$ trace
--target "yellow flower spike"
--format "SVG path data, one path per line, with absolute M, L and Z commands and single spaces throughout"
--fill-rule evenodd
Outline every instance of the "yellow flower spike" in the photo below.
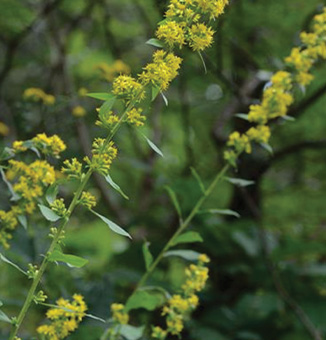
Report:
M 72 160 L 66 160 L 63 162 L 63 166 L 61 169 L 61 171 L 62 173 L 67 175 L 69 179 L 70 178 L 73 178 L 80 179 L 82 175 L 82 163 L 81 163 L 75 158 L 70 159 Z
M 142 113 L 142 109 L 140 108 L 134 108 L 127 112 L 127 122 L 138 127 L 144 125 L 144 120 L 145 122 L 146 118 L 145 116 L 140 113 Z
M 163 24 L 159 26 L 156 32 L 156 36 L 161 40 L 165 42 L 169 47 L 173 47 L 175 45 L 179 45 L 179 48 L 183 48 L 182 47 L 185 43 L 185 36 L 183 28 L 180 24 L 175 21 L 171 20 L 172 21 L 168 21 Z
M 210 258 L 205 254 L 201 254 L 200 256 L 199 254 L 198 261 L 203 264 L 208 263 L 210 262 Z
M 82 192 L 81 199 L 80 197 L 79 203 L 86 207 L 87 209 L 91 209 L 96 206 L 97 203 L 96 200 L 95 196 L 88 192 L 84 192 L 86 191 Z
M 256 127 L 251 127 L 246 133 L 249 139 L 258 143 L 263 143 L 267 144 L 271 135 L 270 129 L 268 126 L 264 125 L 260 125 Z
M 112 317 L 115 322 L 122 325 L 124 324 L 128 324 L 129 320 L 129 316 L 128 313 L 124 312 L 124 310 L 125 306 L 123 304 L 113 303 L 111 306 Z
M 13 151 L 17 153 L 20 152 L 24 152 L 28 149 L 27 148 L 23 146 L 23 141 L 14 141 L 12 147 L 15 150 Z
M 151 335 L 154 339 L 163 340 L 165 339 L 167 335 L 167 331 L 162 329 L 161 327 L 157 326 L 156 327 L 152 327 L 152 331 Z
M 211 46 L 213 41 L 213 37 L 214 31 L 209 27 L 202 23 L 200 23 L 192 25 L 189 31 L 189 46 L 195 51 L 199 51 L 199 52 Z
M 143 87 L 143 85 L 139 83 L 136 79 L 130 76 L 125 75 L 121 75 L 114 79 L 113 84 L 112 93 L 116 95 L 118 97 L 122 99 L 124 99 L 128 101 L 132 100 L 136 100 L 138 102 L 144 98 L 145 97 L 145 93 Z
M 32 100 L 36 102 L 43 102 L 43 104 L 48 105 L 53 105 L 55 102 L 55 98 L 53 95 L 47 94 L 41 89 L 39 88 L 29 88 L 25 90 L 23 94 L 23 98 L 26 100 Z
M 58 215 L 58 216 L 63 217 L 66 215 L 67 211 L 66 207 L 64 203 L 64 199 L 60 198 L 62 199 L 57 199 L 49 206 L 51 206 L 51 210 Z
M 0 122 L 0 135 L 5 136 L 7 136 L 9 133 L 9 127 L 5 124 L 2 122 Z

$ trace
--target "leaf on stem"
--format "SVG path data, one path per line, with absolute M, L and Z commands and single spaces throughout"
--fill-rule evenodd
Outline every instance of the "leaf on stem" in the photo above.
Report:
M 182 215 L 181 208 L 176 195 L 175 193 L 169 186 L 165 186 L 165 188 L 167 191 L 170 197 L 177 212 L 180 219 L 182 219 Z
M 192 174 L 197 181 L 199 185 L 202 192 L 203 193 L 205 193 L 205 189 L 206 190 L 204 185 L 201 179 L 201 178 L 198 173 L 195 169 L 196 168 L 190 167 Z
M 155 38 L 153 38 L 149 39 L 147 42 L 146 40 L 146 44 L 156 47 L 160 48 L 164 48 L 165 47 L 164 43 L 163 43 L 159 40 Z
M 235 211 L 228 209 L 209 209 L 205 210 L 201 210 L 199 213 L 205 213 L 216 214 L 227 215 L 234 216 L 238 218 L 240 218 L 240 214 Z
M 16 264 L 11 261 L 5 257 L 5 256 L 0 253 L 0 260 L 1 260 L 6 263 L 12 266 L 25 275 L 27 275 L 27 273 Z
M 197 261 L 200 255 L 198 252 L 190 250 L 170 250 L 172 251 L 168 251 L 163 255 L 164 257 L 177 256 L 189 261 Z
M 48 204 L 52 204 L 56 198 L 58 193 L 58 186 L 56 184 L 52 184 L 47 190 L 45 196 L 48 203 Z
M 0 309 L 0 321 L 6 322 L 8 323 L 12 323 L 11 319 L 2 311 Z
M 152 150 L 162 157 L 164 157 L 164 156 L 161 150 L 150 140 L 143 134 L 142 134 L 145 139 L 150 147 L 151 147 Z
M 55 262 L 60 261 L 58 262 L 63 262 L 70 266 L 80 268 L 87 264 L 89 262 L 88 260 L 78 256 L 69 254 L 65 254 L 59 249 L 61 248 L 56 248 L 50 255 L 47 259 L 51 262 Z
M 114 96 L 113 94 L 107 93 L 88 93 L 87 96 L 93 98 L 105 101 L 107 101 L 113 98 Z
M 7 179 L 2 167 L 0 167 L 0 172 L 3 180 L 7 186 L 9 191 L 11 195 L 10 201 L 16 201 L 20 199 L 21 198 L 14 190 L 11 184 Z
M 119 185 L 115 183 L 109 174 L 105 176 L 106 181 L 110 184 L 112 188 L 121 194 L 121 196 L 128 200 L 129 200 L 129 198 L 121 189 Z
M 91 212 L 101 219 L 104 223 L 105 222 L 112 231 L 123 236 L 128 236 L 131 240 L 132 238 L 130 234 L 115 223 L 107 218 L 101 215 L 93 210 L 91 210 Z
M 204 69 L 205 73 L 206 75 L 207 73 L 207 69 L 205 61 L 200 51 L 198 51 L 198 53 L 203 64 Z
M 3 148 L 3 149 L 0 154 L 0 161 L 8 160 L 9 159 L 14 157 L 15 155 L 14 151 L 12 151 L 14 150 L 8 147 L 7 147 Z
M 166 96 L 165 96 L 163 92 L 161 92 L 161 95 L 166 106 L 168 106 L 168 100 Z
M 152 87 L 152 96 L 151 100 L 154 101 L 159 93 L 160 93 L 160 88 L 154 85 Z
M 232 184 L 236 185 L 240 187 L 245 187 L 251 185 L 252 185 L 256 182 L 249 180 L 241 179 L 239 178 L 235 178 L 225 177 L 225 181 L 226 180 Z
M 27 229 L 27 217 L 24 215 L 18 215 L 17 218 L 20 223 L 24 228 L 26 231 Z
M 38 205 L 43 216 L 49 221 L 54 222 L 58 221 L 58 220 L 62 218 L 54 212 L 49 208 L 41 204 L 38 204 Z
M 189 231 L 180 235 L 172 242 L 172 246 L 174 246 L 178 244 L 185 243 L 203 242 L 203 240 L 201 236 L 198 232 L 190 231 Z
M 126 310 L 127 312 L 131 310 L 136 309 L 143 308 L 147 310 L 152 311 L 161 306 L 165 303 L 166 299 L 166 295 L 161 292 L 157 290 L 137 290 L 128 300 L 126 304 Z
M 149 249 L 150 242 L 144 242 L 143 246 L 142 247 L 143 253 L 146 269 L 147 272 L 153 261 L 153 257 Z
M 133 326 L 126 324 L 122 325 L 119 325 L 119 332 L 122 336 L 128 340 L 137 340 L 141 338 L 143 334 L 145 328 L 144 326 L 138 327 Z
M 108 113 L 112 108 L 116 100 L 116 98 L 114 95 L 104 102 L 104 103 L 100 108 L 99 113 L 99 117 L 101 118 Z
M 248 121 L 249 120 L 248 115 L 249 114 L 239 113 L 237 114 L 235 114 L 235 116 L 241 119 Z
M 273 150 L 271 146 L 269 144 L 265 143 L 260 143 L 260 144 L 262 147 L 263 148 L 269 153 L 273 155 Z

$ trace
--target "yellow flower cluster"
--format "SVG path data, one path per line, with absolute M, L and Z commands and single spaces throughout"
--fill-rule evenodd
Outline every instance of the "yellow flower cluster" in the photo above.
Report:
M 113 111 L 109 110 L 111 111 L 105 112 L 103 113 L 96 122 L 95 124 L 98 126 L 110 129 L 112 125 L 116 124 L 119 120 L 119 117 L 113 113 Z
M 231 149 L 225 151 L 224 157 L 231 165 L 236 166 L 237 157 L 243 152 L 251 153 L 251 142 L 268 144 L 271 134 L 269 127 L 266 125 L 268 121 L 286 115 L 290 105 L 295 101 L 291 92 L 295 84 L 303 86 L 308 85 L 314 77 L 310 73 L 312 67 L 319 58 L 326 59 L 326 7 L 322 13 L 315 16 L 313 20 L 313 28 L 311 33 L 303 32 L 300 35 L 303 46 L 293 48 L 289 56 L 285 58 L 285 61 L 288 71 L 278 71 L 272 76 L 270 84 L 263 93 L 262 100 L 260 104 L 251 105 L 247 117 L 249 121 L 257 124 L 257 127 L 252 127 L 242 135 L 237 131 L 230 134 L 227 144 Z
M 69 177 L 67 178 L 72 178 L 81 179 L 82 173 L 82 163 L 81 163 L 75 158 L 70 159 L 72 160 L 66 160 L 63 162 L 63 166 L 61 169 L 61 171 L 62 173 L 67 175 Z
M 29 141 L 15 141 L 13 144 L 13 150 L 17 153 L 26 151 L 29 148 L 34 147 L 45 155 L 50 155 L 58 158 L 60 153 L 62 153 L 66 148 L 66 146 L 59 136 L 55 135 L 50 137 L 43 133 L 37 135 Z
M 207 255 L 201 254 L 198 259 L 197 265 L 193 264 L 186 268 L 185 272 L 186 276 L 186 281 L 184 285 L 182 285 L 182 293 L 173 295 L 168 301 L 166 305 L 163 308 L 162 315 L 166 316 L 166 328 L 165 330 L 157 326 L 152 328 L 152 338 L 162 340 L 166 339 L 168 334 L 179 336 L 184 327 L 184 320 L 187 315 L 197 307 L 199 303 L 199 299 L 196 293 L 204 289 L 208 276 L 208 268 L 204 265 L 210 261 Z
M 142 109 L 140 108 L 134 108 L 128 111 L 127 112 L 127 122 L 138 127 L 144 125 L 144 120 L 145 122 L 146 118 L 145 116 L 140 113 L 142 113 Z
M 201 18 L 204 22 L 207 16 L 211 19 L 215 19 L 224 12 L 224 9 L 228 3 L 228 0 L 171 0 L 166 13 L 166 18 L 157 29 L 156 34 L 157 38 L 161 40 L 171 48 L 172 48 L 176 45 L 182 48 L 182 46 L 187 44 L 195 51 L 202 51 L 211 45 L 213 41 L 213 30 L 203 22 L 200 22 Z
M 176 56 L 172 53 L 165 52 L 164 50 L 159 50 L 154 53 L 153 58 L 153 62 L 148 64 L 143 68 L 143 72 L 139 76 L 140 79 L 143 85 L 151 84 L 163 91 L 167 90 L 171 81 L 178 75 L 178 71 L 180 67 L 182 59 Z
M 51 206 L 51 210 L 58 215 L 58 216 L 63 217 L 66 215 L 67 211 L 65 204 L 63 199 L 61 198 L 62 199 L 57 199 L 49 206 Z
M 116 95 L 119 98 L 126 100 L 127 102 L 134 101 L 138 102 L 144 98 L 145 94 L 145 92 L 142 84 L 137 81 L 136 79 L 130 76 L 125 75 L 121 75 L 114 79 L 113 84 L 112 93 Z
M 5 249 L 9 249 L 9 245 L 8 241 L 12 238 L 12 235 L 9 233 L 16 228 L 17 224 L 18 224 L 17 219 L 13 210 L 6 212 L 2 210 L 0 210 L 0 227 L 1 225 L 0 234 L 0 243 Z
M 123 304 L 116 303 L 112 303 L 111 306 L 112 317 L 115 322 L 122 325 L 124 324 L 128 324 L 129 320 L 129 314 L 124 311 L 125 307 Z
M 97 203 L 96 200 L 95 196 L 88 192 L 84 192 L 86 191 L 82 192 L 81 199 L 80 197 L 79 203 L 86 207 L 87 209 L 91 209 L 96 206 Z
M 105 176 L 108 174 L 111 165 L 113 161 L 117 155 L 117 149 L 112 141 L 108 143 L 102 138 L 95 138 L 95 139 L 92 145 L 93 146 L 92 151 L 92 157 L 91 161 L 88 157 L 85 157 L 85 160 L 89 167 Z
M 54 96 L 50 94 L 46 94 L 42 89 L 38 88 L 29 88 L 25 90 L 23 94 L 24 99 L 28 100 L 26 99 L 32 100 L 36 102 L 41 102 L 46 105 L 53 105 L 55 102 L 55 98 Z
M 52 322 L 48 325 L 43 325 L 38 327 L 37 330 L 38 333 L 43 335 L 48 340 L 60 340 L 66 338 L 69 334 L 77 329 L 78 325 L 82 320 L 86 313 L 87 307 L 82 296 L 74 293 L 73 297 L 73 301 L 71 302 L 65 299 L 61 298 L 57 301 L 57 308 L 52 308 L 47 311 L 46 316 Z
M 117 60 L 112 64 L 110 65 L 106 63 L 101 63 L 97 65 L 97 67 L 101 72 L 101 76 L 105 79 L 110 82 L 114 79 L 115 76 L 122 74 L 129 74 L 131 71 L 130 67 L 125 63 L 121 60 Z
M 9 133 L 9 127 L 5 124 L 2 122 L 0 122 L 0 135 L 5 136 L 7 136 Z

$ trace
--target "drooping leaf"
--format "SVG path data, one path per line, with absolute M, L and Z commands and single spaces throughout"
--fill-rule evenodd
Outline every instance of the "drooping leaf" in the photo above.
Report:
M 1 176 L 3 180 L 7 186 L 8 189 L 11 195 L 10 201 L 16 201 L 20 199 L 20 197 L 14 190 L 11 184 L 7 179 L 2 167 L 0 167 L 0 170 Z
M 93 213 L 97 216 L 104 222 L 107 224 L 112 231 L 123 236 L 128 236 L 131 240 L 132 238 L 128 232 L 127 232 L 115 223 L 107 218 L 92 210 L 91 209 L 92 213 Z
M 1 260 L 6 263 L 12 266 L 25 275 L 27 275 L 25 271 L 19 267 L 19 266 L 8 259 L 2 254 L 0 252 L 0 260 Z
M 203 210 L 199 212 L 201 213 L 205 213 L 216 214 L 227 215 L 234 216 L 238 218 L 240 217 L 240 214 L 235 211 L 228 209 L 206 209 L 208 210 Z
M 47 189 L 46 194 L 46 199 L 49 204 L 52 204 L 56 198 L 58 193 L 58 186 L 55 184 L 53 184 Z
M 85 314 L 86 317 L 96 320 L 101 322 L 106 323 L 106 321 L 104 319 L 91 314 Z
M 106 181 L 112 186 L 112 188 L 121 194 L 121 196 L 128 200 L 129 200 L 129 198 L 121 189 L 119 185 L 115 183 L 109 174 L 106 176 L 105 177 Z
M 69 254 L 65 254 L 60 251 L 62 250 L 56 249 L 50 254 L 50 255 L 48 259 L 51 262 L 57 262 L 57 261 L 66 263 L 67 264 L 70 266 L 80 268 L 87 264 L 89 262 L 88 260 L 78 256 Z
M 259 253 L 259 246 L 256 240 L 252 238 L 245 233 L 240 231 L 236 231 L 232 233 L 232 238 L 235 242 L 239 244 L 248 255 L 253 257 L 258 255 Z
M 182 215 L 181 208 L 178 201 L 177 197 L 175 193 L 169 186 L 165 186 L 165 190 L 166 189 L 177 212 L 179 217 L 182 218 Z
M 168 100 L 166 96 L 165 96 L 163 92 L 161 92 L 161 95 L 166 106 L 168 106 Z
M 114 96 L 113 94 L 107 93 L 87 93 L 87 96 L 93 98 L 105 101 L 107 101 L 113 98 Z
M 149 249 L 150 242 L 144 242 L 142 249 L 143 250 L 143 254 L 145 262 L 146 269 L 147 271 L 150 267 L 153 261 L 153 257 Z
M 273 150 L 272 148 L 269 144 L 265 143 L 260 143 L 260 144 L 268 153 L 273 154 Z
M 244 120 L 248 121 L 249 119 L 248 118 L 248 114 L 238 113 L 239 114 L 235 114 L 235 116 Z
M 203 65 L 205 74 L 207 74 L 207 69 L 205 61 L 200 51 L 198 51 L 198 53 Z
M 246 186 L 253 185 L 255 182 L 251 180 L 239 179 L 241 178 L 235 178 L 225 177 L 225 181 L 226 180 L 231 183 L 240 187 L 244 187 Z
M 4 147 L 6 148 L 3 148 L 0 154 L 0 161 L 8 160 L 9 159 L 14 157 L 15 155 L 14 151 L 12 151 L 14 150 L 8 147 Z
M 149 146 L 150 146 L 152 150 L 162 157 L 164 157 L 164 156 L 161 150 L 150 140 L 144 135 L 143 136 L 147 142 Z
M 160 93 L 160 88 L 156 86 L 153 85 L 152 88 L 152 101 L 154 101 L 159 93 Z
M 0 321 L 6 322 L 8 323 L 12 323 L 12 322 L 8 316 L 2 311 L 0 309 Z
M 296 120 L 293 116 L 283 115 L 285 116 L 280 117 L 287 121 L 291 121 L 292 122 Z
M 107 100 L 104 103 L 100 108 L 99 112 L 99 116 L 100 118 L 104 115 L 108 113 L 112 108 L 116 100 L 116 97 L 114 96 L 112 97 L 111 97 Z
M 27 227 L 27 219 L 25 215 L 18 215 L 17 218 L 20 223 L 24 228 L 26 231 Z
M 137 340 L 141 338 L 143 334 L 145 326 L 137 327 L 126 324 L 124 325 L 119 325 L 119 332 L 122 336 L 128 340 Z
M 172 251 L 167 251 L 164 255 L 164 257 L 176 256 L 180 257 L 189 261 L 196 261 L 200 255 L 198 252 L 190 250 L 170 250 Z
M 38 205 L 43 216 L 49 221 L 54 222 L 58 221 L 61 217 L 59 216 L 49 208 L 41 204 L 38 204 Z
M 186 243 L 203 242 L 203 240 L 201 236 L 198 232 L 190 231 L 188 231 L 178 236 L 172 243 L 173 246 L 178 245 L 176 244 Z
M 126 304 L 126 310 L 129 311 L 133 309 L 143 308 L 150 311 L 154 310 L 162 305 L 163 305 L 166 300 L 166 296 L 160 292 L 156 290 L 157 291 L 151 290 L 138 290 L 129 298 Z
M 206 190 L 204 185 L 201 179 L 201 178 L 195 169 L 196 168 L 190 167 L 193 177 L 194 176 L 198 183 L 202 192 L 205 193 L 205 189 Z
M 160 48 L 164 48 L 165 47 L 164 44 L 165 43 L 163 43 L 159 40 L 155 38 L 153 38 L 149 39 L 146 43 L 146 44 L 156 47 Z

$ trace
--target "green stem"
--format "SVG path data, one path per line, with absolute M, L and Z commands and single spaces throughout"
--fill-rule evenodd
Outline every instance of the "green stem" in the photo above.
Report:
M 169 240 L 146 272 L 139 281 L 137 286 L 135 290 L 129 298 L 130 299 L 140 287 L 144 285 L 149 277 L 153 272 L 162 259 L 164 255 L 170 248 L 173 244 L 175 240 L 189 225 L 204 203 L 210 195 L 220 180 L 225 174 L 228 170 L 230 166 L 227 163 L 222 169 L 216 176 L 212 183 L 210 185 L 205 191 L 202 197 L 198 200 L 196 204 L 186 219 L 181 223 L 176 231 Z
M 93 172 L 93 169 L 90 168 L 83 177 L 81 182 L 71 202 L 67 211 L 67 216 L 63 220 L 59 227 L 57 232 L 52 241 L 45 257 L 44 258 L 36 275 L 34 278 L 22 308 L 16 320 L 13 324 L 11 332 L 8 340 L 14 340 L 21 325 L 29 309 L 34 297 L 37 288 L 46 269 L 49 262 L 48 259 L 49 256 L 53 251 L 58 243 L 61 235 L 69 221 L 69 219 L 75 208 L 81 195 Z M 113 128 L 110 134 L 106 139 L 104 145 L 108 144 L 112 139 L 120 127 L 126 114 L 126 111 L 124 111 L 119 121 Z

